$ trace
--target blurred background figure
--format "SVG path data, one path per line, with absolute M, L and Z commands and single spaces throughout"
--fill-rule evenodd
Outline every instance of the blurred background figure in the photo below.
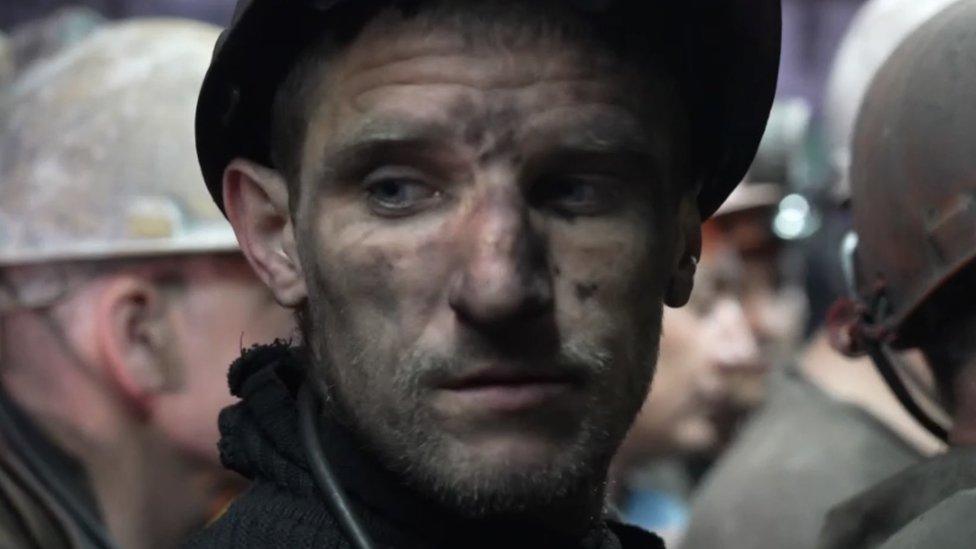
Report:
M 173 547 L 190 530 L 206 522 L 234 482 L 217 462 L 217 413 L 231 401 L 226 382 L 227 365 L 245 346 L 292 335 L 292 318 L 257 280 L 237 250 L 235 237 L 202 185 L 194 151 L 193 120 L 197 94 L 217 36 L 215 27 L 179 20 L 134 20 L 103 26 L 70 47 L 31 63 L 0 91 L 0 539 L 4 547 Z
M 785 241 L 773 233 L 773 224 L 783 193 L 786 169 L 809 120 L 809 110 L 801 100 L 775 104 L 767 132 L 747 180 L 737 188 L 715 216 L 703 226 L 703 249 L 691 301 L 685 308 L 665 310 L 657 371 L 652 391 L 615 460 L 613 468 L 617 491 L 614 498 L 624 519 L 651 529 L 673 542 L 680 538 L 688 519 L 687 500 L 697 480 L 732 440 L 743 420 L 764 400 L 767 373 L 783 364 L 802 335 L 806 304 L 798 274 L 790 264 Z
M 847 354 L 867 354 L 906 409 L 928 430 L 953 445 L 949 452 L 897 473 L 830 512 L 820 547 L 829 548 L 883 547 L 888 549 L 913 547 L 972 548 L 976 535 L 973 511 L 976 507 L 976 100 L 976 0 L 960 0 L 951 4 L 908 37 L 885 62 L 869 87 L 858 116 L 852 141 L 850 179 L 853 234 L 849 247 L 852 296 L 831 311 L 832 341 Z M 917 350 L 923 360 L 917 364 L 905 359 L 904 351 Z
M 872 0 L 858 13 L 841 45 L 828 81 L 823 129 L 814 124 L 808 147 L 813 165 L 820 157 L 827 170 L 810 166 L 790 204 L 784 199 L 774 230 L 781 233 L 811 224 L 817 228 L 801 247 L 810 308 L 807 343 L 790 364 L 770 379 L 770 399 L 743 430 L 740 437 L 707 477 L 695 497 L 690 526 L 683 547 L 693 549 L 717 547 L 742 548 L 814 547 L 827 509 L 894 472 L 944 449 L 944 444 L 920 426 L 905 411 L 868 360 L 844 358 L 832 349 L 825 323 L 830 303 L 848 293 L 843 271 L 841 244 L 850 226 L 848 171 L 852 128 L 866 89 L 874 74 L 905 36 L 950 2 L 946 0 Z

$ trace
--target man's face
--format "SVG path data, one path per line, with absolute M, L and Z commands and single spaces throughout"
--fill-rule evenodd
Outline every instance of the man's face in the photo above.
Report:
M 744 310 L 749 325 L 756 337 L 763 361 L 772 367 L 782 366 L 791 359 L 802 337 L 807 311 L 807 303 L 802 288 L 784 277 L 782 261 L 783 245 L 771 231 L 771 212 L 769 208 L 754 208 L 714 218 L 705 225 L 706 240 L 714 243 L 707 246 L 703 258 L 714 256 L 722 266 L 722 276 L 718 279 L 728 291 L 736 295 Z M 715 293 L 714 284 L 706 284 L 704 288 L 699 288 L 704 294 Z
M 308 292 L 307 334 L 325 390 L 388 464 L 417 485 L 469 512 L 482 513 L 553 501 L 574 490 L 598 491 L 607 463 L 644 398 L 653 371 L 663 299 L 685 251 L 679 224 L 679 204 L 694 202 L 678 194 L 671 169 L 673 133 L 662 114 L 678 108 L 674 102 L 649 103 L 644 84 L 604 56 L 552 39 L 524 39 L 505 48 L 470 46 L 459 33 L 413 29 L 403 22 L 366 32 L 331 65 L 312 110 L 301 165 L 301 192 L 293 219 Z
M 178 385 L 171 394 L 159 396 L 153 419 L 182 450 L 210 466 L 219 466 L 217 417 L 221 409 L 233 403 L 227 384 L 228 365 L 239 356 L 242 349 L 257 343 L 269 343 L 278 338 L 287 338 L 295 333 L 293 315 L 275 302 L 270 292 L 255 276 L 241 255 L 229 254 L 225 256 L 202 257 L 184 261 L 186 286 L 170 311 L 170 324 L 173 328 L 172 350 L 180 378 Z
M 711 455 L 719 451 L 730 438 L 738 421 L 758 403 L 768 365 L 761 354 L 758 338 L 739 299 L 738 289 L 741 284 L 737 258 L 725 254 L 705 253 L 696 276 L 696 288 L 688 305 L 680 309 L 667 309 L 664 314 L 657 371 L 653 388 L 625 441 L 618 457 L 625 468 L 636 467 L 651 459 L 669 455 Z

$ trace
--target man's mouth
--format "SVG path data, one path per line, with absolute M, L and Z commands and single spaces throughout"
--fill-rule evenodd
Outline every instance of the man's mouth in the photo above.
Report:
M 472 409 L 490 413 L 512 413 L 528 411 L 567 397 L 578 391 L 584 382 L 580 376 L 568 371 L 557 370 L 534 372 L 526 372 L 523 368 L 515 369 L 500 367 L 491 367 L 449 380 L 439 386 L 444 398 L 444 403 L 455 409 L 459 408 Z

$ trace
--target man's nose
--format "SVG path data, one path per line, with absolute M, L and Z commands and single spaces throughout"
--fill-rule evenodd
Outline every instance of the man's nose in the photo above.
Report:
M 528 206 L 522 196 L 513 191 L 499 190 L 481 198 L 463 224 L 459 254 L 462 259 L 449 287 L 449 304 L 464 323 L 489 326 L 541 316 L 551 311 L 553 304 L 553 294 L 543 238 L 532 226 Z
M 758 341 L 747 316 L 741 304 L 736 299 L 729 298 L 720 300 L 714 307 L 710 319 L 713 330 L 713 340 L 715 344 L 715 359 L 721 369 L 732 372 L 737 371 L 764 370 L 765 366 L 762 362 Z

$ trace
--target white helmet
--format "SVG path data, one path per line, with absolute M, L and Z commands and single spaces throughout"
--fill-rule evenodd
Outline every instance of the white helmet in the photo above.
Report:
M 75 45 L 32 65 L 0 94 L 0 267 L 63 261 L 237 250 L 233 231 L 214 204 L 203 183 L 194 148 L 194 117 L 196 100 L 219 30 L 207 24 L 173 19 L 146 19 L 106 25 Z
M 831 163 L 836 173 L 835 198 L 846 199 L 849 195 L 848 169 L 850 161 L 850 142 L 858 110 L 869 85 L 878 69 L 903 40 L 913 31 L 943 8 L 957 0 L 869 0 L 857 13 L 838 49 L 827 84 L 824 108 L 826 140 Z

